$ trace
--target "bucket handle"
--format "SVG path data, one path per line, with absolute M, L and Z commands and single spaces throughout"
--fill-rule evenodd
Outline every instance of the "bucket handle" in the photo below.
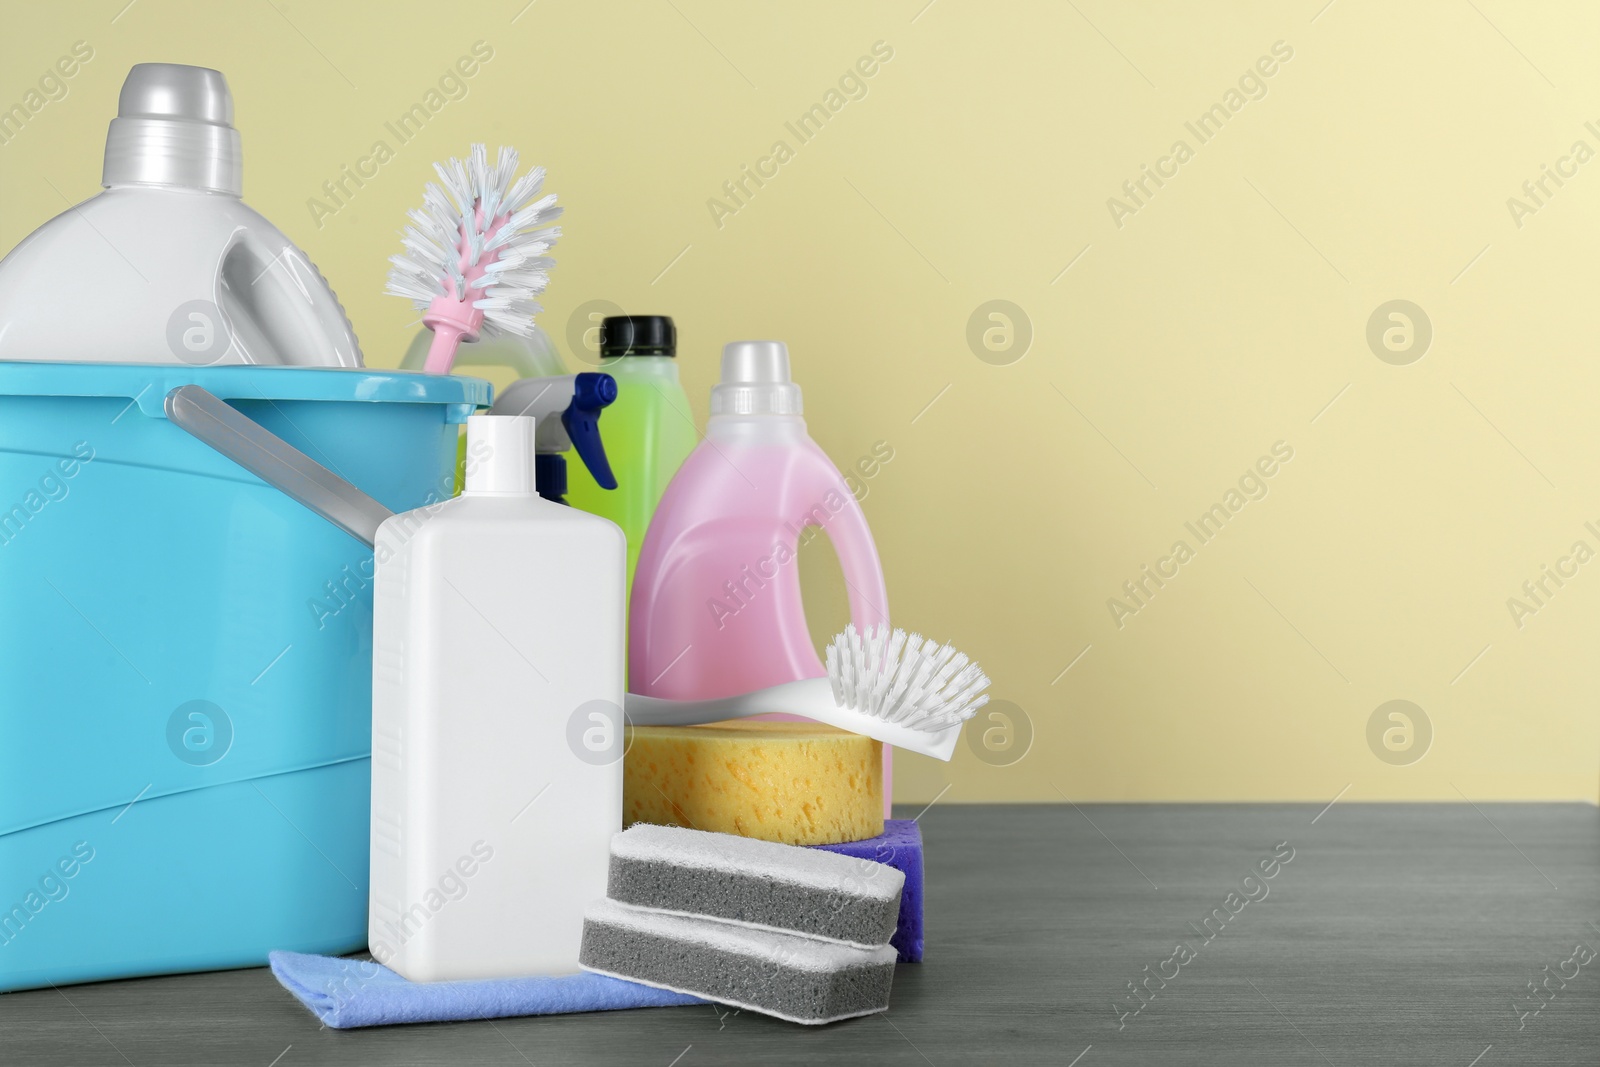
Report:
M 191 384 L 170 390 L 163 404 L 169 421 L 368 546 L 373 548 L 379 525 L 394 513 L 372 497 L 232 407 L 204 387 Z

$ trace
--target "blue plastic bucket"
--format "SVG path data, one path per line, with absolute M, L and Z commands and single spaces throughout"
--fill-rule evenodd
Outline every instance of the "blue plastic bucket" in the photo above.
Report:
M 489 383 L 469 378 L 330 369 L 0 362 L 0 990 L 155 973 L 259 965 L 273 948 L 336 954 L 365 944 L 368 877 L 372 551 L 166 421 L 162 403 L 169 390 L 192 382 L 209 390 L 396 511 L 450 496 L 459 423 L 490 400 Z

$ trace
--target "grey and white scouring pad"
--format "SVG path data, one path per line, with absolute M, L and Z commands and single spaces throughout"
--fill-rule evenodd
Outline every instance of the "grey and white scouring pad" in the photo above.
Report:
M 601 899 L 586 910 L 579 962 L 585 970 L 700 997 L 812 1026 L 887 1010 L 897 953 L 891 946 L 868 949 L 720 922 L 638 909 Z
M 614 901 L 679 915 L 707 916 L 742 925 L 844 942 L 868 949 L 886 944 L 895 932 L 905 874 L 897 869 L 869 860 L 778 843 L 678 827 L 637 824 L 612 837 L 607 895 Z

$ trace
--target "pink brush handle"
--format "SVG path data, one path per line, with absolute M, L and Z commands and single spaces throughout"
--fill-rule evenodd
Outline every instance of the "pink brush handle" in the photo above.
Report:
M 441 323 L 434 327 L 434 333 L 424 365 L 424 372 L 431 374 L 447 374 L 451 371 L 464 331 Z

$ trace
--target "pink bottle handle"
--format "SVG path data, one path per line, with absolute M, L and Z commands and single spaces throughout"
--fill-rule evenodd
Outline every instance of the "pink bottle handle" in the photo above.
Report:
M 886 585 L 872 535 L 858 504 L 853 499 L 830 523 L 827 532 L 839 559 L 849 598 L 851 620 L 859 631 L 888 624 L 889 617 Z
M 889 617 L 886 585 L 875 543 L 861 508 L 829 459 L 818 449 L 816 455 L 825 469 L 826 483 L 846 495 L 846 505 L 828 524 L 826 531 L 837 555 L 849 597 L 851 621 L 859 632 L 889 624 Z M 885 818 L 891 814 L 892 796 L 892 747 L 883 745 L 883 796 Z

